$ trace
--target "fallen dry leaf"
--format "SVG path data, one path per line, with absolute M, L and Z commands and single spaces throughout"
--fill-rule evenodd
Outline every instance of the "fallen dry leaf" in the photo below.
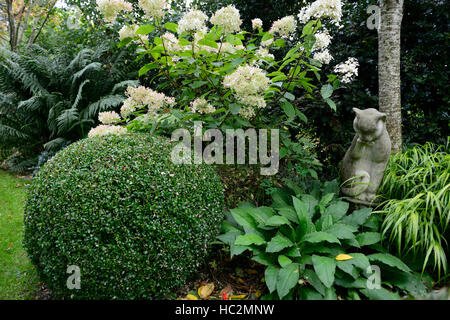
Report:
M 209 283 L 207 284 L 202 286 L 198 288 L 198 295 L 203 299 L 208 299 L 214 290 L 214 283 Z
M 338 261 L 344 261 L 352 259 L 353 257 L 349 255 L 345 254 L 340 254 L 334 258 Z
M 189 294 L 185 297 L 189 300 L 199 300 L 195 295 Z

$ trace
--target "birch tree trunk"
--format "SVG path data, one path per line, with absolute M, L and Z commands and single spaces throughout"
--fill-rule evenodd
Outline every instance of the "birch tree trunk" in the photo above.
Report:
M 378 33 L 379 55 L 379 63 L 378 67 L 379 79 L 379 110 L 387 114 L 386 126 L 392 142 L 392 151 L 395 152 L 401 151 L 402 145 L 402 136 L 401 95 L 400 62 L 400 53 L 401 25 L 403 14 L 403 4 L 404 0 L 380 0 L 381 17 L 380 26 Z

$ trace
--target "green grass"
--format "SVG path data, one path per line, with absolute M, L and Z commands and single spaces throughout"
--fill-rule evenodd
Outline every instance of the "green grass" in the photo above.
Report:
M 19 299 L 32 299 L 36 298 L 38 285 L 39 281 L 37 275 L 28 258 L 25 251 L 22 246 L 23 232 L 23 213 L 26 197 L 24 185 L 29 182 L 27 180 L 19 179 L 8 173 L 0 171 L 0 300 Z
M 381 208 L 378 212 L 384 216 L 383 233 L 388 235 L 389 241 L 397 247 L 399 255 L 411 254 L 415 257 L 423 257 L 423 270 L 428 266 L 433 268 L 437 273 L 439 279 L 442 274 L 447 276 L 449 247 L 448 238 L 450 234 L 450 166 L 449 141 L 446 146 L 438 146 L 428 143 L 422 146 L 415 146 L 403 152 L 393 155 L 390 160 L 379 193 L 388 200 L 381 204 Z

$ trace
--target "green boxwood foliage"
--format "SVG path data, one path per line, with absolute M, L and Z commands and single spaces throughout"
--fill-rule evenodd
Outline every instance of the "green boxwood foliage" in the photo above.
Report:
M 195 272 L 206 256 L 209 243 L 217 236 L 223 216 L 223 194 L 221 182 L 212 168 L 206 165 L 176 165 L 170 161 L 171 141 L 139 134 L 120 136 L 107 136 L 81 140 L 60 152 L 43 167 L 32 183 L 25 212 L 25 246 L 42 279 L 57 297 L 79 299 L 145 299 L 164 298 L 173 289 L 184 284 L 188 277 Z M 70 265 L 79 266 L 81 274 L 81 289 L 67 289 L 67 279 L 74 273 L 66 273 Z

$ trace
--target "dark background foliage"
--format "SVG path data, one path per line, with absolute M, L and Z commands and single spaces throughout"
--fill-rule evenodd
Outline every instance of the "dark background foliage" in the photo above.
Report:
M 449 124 L 448 70 L 449 22 L 450 2 L 435 0 L 411 0 L 404 3 L 404 18 L 402 26 L 402 58 L 401 65 L 402 71 L 403 137 L 405 144 L 430 142 L 445 143 Z M 313 125 L 311 133 L 320 139 L 321 145 L 320 156 L 321 160 L 334 166 L 343 156 L 347 146 L 351 141 L 353 134 L 352 123 L 354 116 L 351 108 L 378 108 L 378 43 L 377 31 L 368 29 L 366 22 L 370 15 L 367 11 L 368 5 L 378 5 L 376 0 L 343 1 L 343 29 L 329 28 L 334 38 L 330 49 L 334 57 L 332 65 L 344 61 L 348 56 L 356 57 L 360 62 L 359 75 L 356 81 L 336 92 L 333 99 L 338 107 L 336 112 L 332 112 L 326 104 L 300 99 L 299 107 L 308 117 Z M 273 21 L 287 15 L 297 15 L 302 5 L 313 1 L 282 0 L 278 1 L 237 0 L 215 1 L 210 0 L 201 6 L 205 11 L 212 12 L 224 5 L 233 3 L 241 12 L 245 25 L 250 26 L 253 18 L 261 18 L 264 23 L 264 30 L 268 29 Z

